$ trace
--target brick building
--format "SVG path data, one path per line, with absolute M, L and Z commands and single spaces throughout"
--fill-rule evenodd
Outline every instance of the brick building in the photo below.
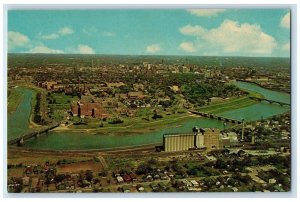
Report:
M 83 118 L 86 116 L 98 118 L 108 118 L 110 114 L 106 114 L 105 111 L 100 103 L 96 103 L 82 102 L 78 102 L 71 105 L 71 111 L 73 115 L 74 116 L 78 116 L 82 118 Z

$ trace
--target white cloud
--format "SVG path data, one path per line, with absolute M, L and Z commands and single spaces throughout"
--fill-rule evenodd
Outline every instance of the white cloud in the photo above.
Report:
M 280 22 L 281 27 L 288 28 L 290 28 L 290 12 L 288 12 L 281 20 L 281 24 Z
M 200 26 L 193 26 L 195 27 L 189 25 L 179 29 L 183 34 L 187 34 L 195 36 L 195 42 L 198 48 L 198 44 L 205 48 L 207 52 L 213 51 L 217 51 L 230 54 L 234 53 L 240 55 L 267 55 L 272 53 L 277 44 L 276 40 L 271 36 L 262 31 L 261 27 L 256 24 L 247 24 L 249 23 L 239 24 L 238 22 L 230 20 L 225 20 L 219 27 L 211 29 L 206 29 Z M 194 30 L 189 32 L 182 32 L 182 30 Z M 196 30 L 202 30 L 200 31 L 194 31 Z
M 84 29 L 81 31 L 85 34 L 89 35 L 94 34 L 98 32 L 98 29 L 95 27 L 90 27 L 85 29 Z
M 55 33 L 47 35 L 42 35 L 41 38 L 46 40 L 50 40 L 59 38 L 59 35 Z
M 116 33 L 107 31 L 102 32 L 102 35 L 108 37 L 112 37 L 116 36 Z
M 87 45 L 83 44 L 79 44 L 77 48 L 77 51 L 76 52 L 80 54 L 95 54 L 95 53 L 94 49 Z
M 191 42 L 182 42 L 179 46 L 182 50 L 186 52 L 191 52 L 189 53 L 193 52 L 196 52 L 197 50 L 197 49 L 193 43 Z
M 197 25 L 195 26 L 189 25 L 187 25 L 185 26 L 181 28 L 180 27 L 180 32 L 185 35 L 187 35 L 196 36 L 201 34 L 205 31 L 202 27 Z
M 285 51 L 290 51 L 290 42 L 285 43 L 287 44 L 282 45 L 281 49 Z
M 218 14 L 223 12 L 226 10 L 224 9 L 189 9 L 187 10 L 190 14 L 202 17 L 214 17 L 218 15 Z
M 30 53 L 44 53 L 53 54 L 64 53 L 64 51 L 55 49 L 52 49 L 42 44 L 37 46 L 36 46 L 31 49 L 25 52 Z
M 64 36 L 69 35 L 74 33 L 74 30 L 69 27 L 64 27 L 60 29 L 57 32 L 46 35 L 41 35 L 40 33 L 40 37 L 45 40 L 53 40 L 59 38 L 60 36 Z
M 66 26 L 66 27 L 61 28 L 58 32 L 58 34 L 63 35 L 69 35 L 74 33 L 74 30 L 71 28 Z
M 11 50 L 12 50 L 18 47 L 23 47 L 27 46 L 30 42 L 30 39 L 25 35 L 21 33 L 12 31 L 9 31 L 8 34 L 8 49 Z
M 159 44 L 151 44 L 153 45 L 148 45 L 146 48 L 146 52 L 151 53 L 156 53 L 162 50 L 161 49 L 161 48 Z

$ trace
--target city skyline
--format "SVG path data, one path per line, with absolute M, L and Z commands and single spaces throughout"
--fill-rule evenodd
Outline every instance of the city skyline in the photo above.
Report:
M 178 9 L 174 10 L 14 10 L 8 12 L 8 53 L 51 53 L 84 54 L 149 55 L 180 55 L 203 56 L 241 56 L 264 57 L 290 57 L 290 11 L 286 9 L 196 9 L 189 10 Z

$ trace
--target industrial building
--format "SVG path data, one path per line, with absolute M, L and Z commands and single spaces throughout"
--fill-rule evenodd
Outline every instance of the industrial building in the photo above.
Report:
M 185 150 L 206 148 L 208 150 L 215 149 L 219 149 L 220 147 L 220 131 L 217 129 L 203 129 L 193 128 L 193 133 L 185 134 L 164 134 L 163 138 L 163 142 L 164 150 L 168 152 L 175 151 L 185 151 Z

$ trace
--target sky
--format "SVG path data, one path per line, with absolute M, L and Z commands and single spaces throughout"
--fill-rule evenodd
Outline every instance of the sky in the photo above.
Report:
M 48 53 L 93 54 L 152 55 L 183 55 L 206 56 L 238 56 L 261 57 L 290 57 L 290 9 L 238 9 L 168 9 L 160 10 L 135 9 L 124 10 L 120 9 L 94 10 L 8 10 L 8 29 L 7 40 L 9 53 Z

